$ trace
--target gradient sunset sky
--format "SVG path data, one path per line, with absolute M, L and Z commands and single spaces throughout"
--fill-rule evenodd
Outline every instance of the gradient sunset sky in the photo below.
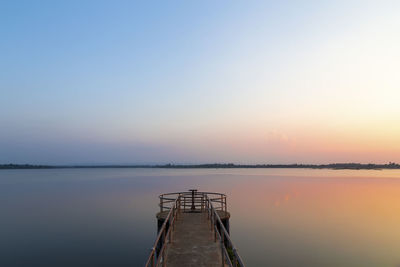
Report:
M 213 162 L 262 163 L 400 162 L 400 1 L 140 1 L 0 1 L 0 163 L 71 164 L 209 163 Z

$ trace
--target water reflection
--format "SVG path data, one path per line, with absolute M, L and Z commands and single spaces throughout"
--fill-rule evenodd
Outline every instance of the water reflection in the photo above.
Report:
M 248 266 L 395 266 L 400 264 L 400 182 L 400 171 L 357 171 L 261 169 L 182 170 L 134 169 L 75 169 L 71 170 L 24 170 L 0 171 L 0 236 L 0 266 L 141 266 L 145 260 L 156 234 L 157 195 L 163 192 L 178 191 L 195 188 L 205 191 L 218 191 L 228 194 L 228 208 L 232 214 L 231 229 L 233 239 Z
M 400 232 L 398 228 L 400 219 L 400 196 L 400 180 L 389 178 L 368 178 L 334 177 L 330 178 L 286 177 L 266 177 L 247 177 L 247 182 L 243 182 L 240 186 L 240 190 L 235 190 L 235 196 L 231 201 L 231 208 L 233 215 L 240 214 L 239 218 L 233 217 L 233 233 L 239 243 L 245 239 L 246 243 L 241 247 L 241 251 L 245 250 L 247 262 L 254 266 L 261 263 L 260 255 L 264 255 L 264 261 L 272 266 L 291 266 L 295 265 L 316 266 L 396 266 L 400 261 Z M 251 218 L 250 223 L 246 218 Z

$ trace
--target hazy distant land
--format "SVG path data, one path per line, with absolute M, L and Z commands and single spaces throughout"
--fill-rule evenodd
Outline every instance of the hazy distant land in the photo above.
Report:
M 74 168 L 159 168 L 182 169 L 196 168 L 199 169 L 222 168 L 300 168 L 323 169 L 352 169 L 356 170 L 367 169 L 400 169 L 400 164 L 390 162 L 387 164 L 379 164 L 343 163 L 321 164 L 235 164 L 231 163 L 225 164 L 221 163 L 205 164 L 183 164 L 145 165 L 44 165 L 22 164 L 0 164 L 0 169 L 51 169 Z

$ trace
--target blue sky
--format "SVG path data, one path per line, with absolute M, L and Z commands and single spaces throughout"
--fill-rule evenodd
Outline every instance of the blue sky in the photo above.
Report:
M 332 3 L 317 1 L 242 2 L 236 1 L 166 1 L 144 2 L 121 1 L 0 1 L 0 126 L 0 163 L 84 164 L 89 163 L 169 163 L 230 162 L 245 163 L 268 162 L 273 163 L 351 161 L 400 161 L 399 127 L 395 126 L 400 110 L 397 106 L 400 82 L 398 77 L 400 34 L 399 4 L 395 1 L 336 1 Z

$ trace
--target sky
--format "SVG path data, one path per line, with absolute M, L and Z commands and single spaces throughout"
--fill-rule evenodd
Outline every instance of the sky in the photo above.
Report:
M 0 163 L 65 164 L 84 164 L 241 163 L 316 163 L 349 162 L 374 163 L 400 162 L 400 1 L 73 1 L 0 1 Z

